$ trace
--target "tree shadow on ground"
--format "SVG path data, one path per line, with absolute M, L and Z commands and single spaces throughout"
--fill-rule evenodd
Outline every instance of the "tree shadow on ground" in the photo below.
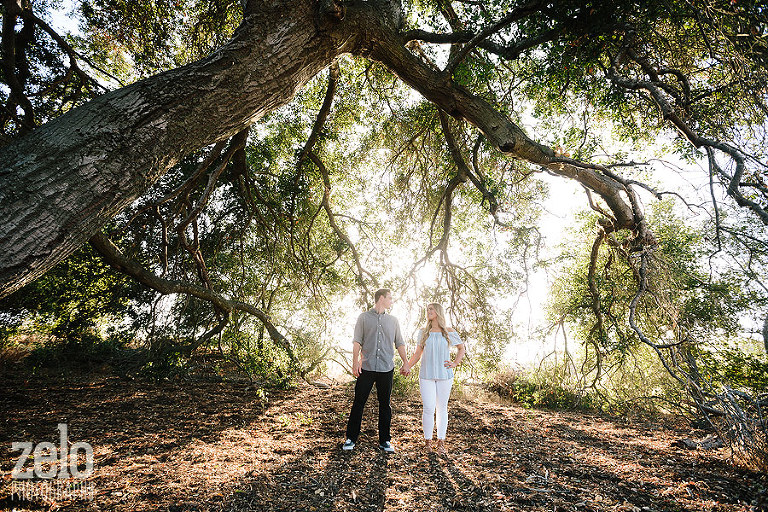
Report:
M 8 393 L 0 397 L 0 440 L 57 442 L 56 422 L 70 422 L 71 442 L 86 441 L 95 444 L 97 498 L 91 503 L 60 503 L 54 508 L 63 512 L 102 511 L 122 512 L 355 511 L 447 512 L 452 511 L 629 511 L 634 509 L 732 512 L 750 510 L 749 505 L 759 499 L 758 486 L 768 487 L 765 477 L 736 468 L 715 454 L 680 450 L 671 446 L 680 433 L 649 426 L 637 428 L 619 420 L 584 414 L 522 409 L 513 405 L 496 405 L 464 397 L 451 400 L 448 444 L 449 456 L 425 455 L 420 424 L 421 404 L 417 397 L 393 397 L 393 439 L 397 452 L 389 456 L 377 449 L 376 401 L 368 399 L 360 441 L 351 453 L 340 450 L 353 392 L 349 385 L 322 389 L 306 386 L 286 391 L 269 391 L 266 403 L 260 401 L 258 393 L 245 383 L 153 383 L 104 379 L 98 382 L 74 384 L 1 381 L 0 385 L 8 382 Z M 10 471 L 12 459 L 3 457 L 3 467 Z M 33 510 L 32 503 L 18 510 Z
M 441 499 L 442 504 L 449 510 L 456 511 L 464 511 L 495 512 L 501 509 L 494 502 L 493 496 L 485 489 L 475 484 L 470 477 L 461 471 L 460 467 L 455 464 L 450 455 L 437 455 L 433 453 L 428 455 L 430 468 L 430 475 Z
M 94 474 L 88 481 L 94 485 L 98 495 L 88 508 L 96 510 L 159 510 L 143 506 L 148 503 L 169 503 L 211 485 L 203 479 L 211 445 L 221 447 L 215 456 L 224 460 L 223 447 L 236 444 L 230 435 L 262 420 L 267 407 L 276 407 L 292 396 L 289 390 L 270 390 L 265 401 L 263 392 L 246 382 L 196 381 L 157 382 L 108 376 L 90 376 L 86 379 L 67 381 L 9 374 L 0 376 L 0 385 L 9 392 L 0 398 L 0 474 L 9 476 L 20 453 L 10 451 L 12 441 L 39 443 L 45 441 L 60 445 L 58 423 L 68 424 L 69 443 L 88 442 L 93 448 L 95 463 Z M 8 486 L 0 486 L 0 499 L 12 499 Z M 40 504 L 26 503 L 19 510 L 33 509 Z M 77 503 L 68 506 L 81 511 L 85 506 Z
M 387 490 L 391 482 L 389 474 L 392 457 L 377 449 L 367 447 L 344 453 L 339 446 L 326 444 L 305 451 L 285 461 L 278 467 L 269 472 L 252 475 L 233 493 L 232 498 L 215 509 L 224 512 L 234 512 L 243 510 L 276 512 L 305 510 L 321 512 L 342 510 L 381 511 L 385 509 Z
M 756 473 L 740 469 L 722 460 L 709 459 L 703 464 L 695 458 L 696 452 L 691 453 L 692 457 L 680 457 L 680 449 L 669 446 L 665 451 L 650 450 L 634 437 L 620 434 L 601 438 L 584 429 L 561 423 L 549 424 L 549 431 L 557 432 L 561 449 L 591 451 L 599 456 L 606 457 L 608 453 L 624 455 L 602 465 L 585 465 L 583 459 L 576 464 L 558 464 L 560 474 L 567 477 L 595 479 L 610 484 L 606 489 L 609 496 L 613 487 L 615 493 L 633 503 L 657 509 L 679 506 L 674 500 L 664 497 L 674 495 L 676 491 L 683 491 L 691 498 L 702 501 L 726 503 L 738 506 L 748 503 L 753 495 L 758 481 Z M 661 477 L 655 481 L 645 481 L 639 478 L 618 476 L 628 472 L 633 466 L 639 468 L 650 468 Z M 733 472 L 741 473 L 742 477 L 734 481 Z M 728 487 L 728 493 L 721 492 Z
M 474 423 L 474 435 L 467 439 L 468 450 L 473 452 L 486 445 L 490 462 L 486 473 L 495 478 L 493 493 L 500 496 L 505 508 L 523 508 L 575 510 L 606 510 L 615 506 L 652 510 L 701 510 L 701 503 L 729 504 L 739 509 L 754 499 L 761 477 L 753 472 L 741 470 L 711 455 L 686 453 L 672 447 L 668 436 L 663 445 L 653 436 L 662 434 L 661 430 L 639 431 L 630 426 L 623 426 L 619 419 L 564 412 L 527 411 L 509 414 L 516 409 L 508 409 L 505 415 L 496 415 L 490 410 L 483 411 L 482 419 L 475 412 L 463 405 L 456 408 L 455 416 L 461 416 L 466 423 Z
M 0 438 L 11 440 L 58 441 L 57 423 L 68 423 L 71 436 L 92 443 L 95 449 L 100 445 L 114 445 L 113 457 L 119 458 L 129 451 L 134 455 L 145 449 L 157 452 L 177 447 L 193 440 L 211 442 L 224 430 L 249 424 L 258 419 L 268 405 L 278 404 L 290 395 L 290 391 L 270 391 L 269 402 L 264 401 L 254 387 L 246 383 L 212 382 L 154 382 L 111 377 L 91 382 L 59 383 L 30 381 L 0 402 Z M 221 403 L 230 404 L 228 408 L 222 410 Z

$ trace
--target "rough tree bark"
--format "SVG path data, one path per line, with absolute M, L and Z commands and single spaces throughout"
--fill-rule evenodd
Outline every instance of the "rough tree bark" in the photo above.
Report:
M 347 50 L 346 43 L 329 36 L 318 21 L 318 5 L 311 0 L 254 2 L 232 40 L 207 58 L 149 78 L 104 95 L 48 123 L 0 150 L 0 297 L 5 296 L 38 277 L 83 244 L 111 218 L 149 188 L 164 173 L 188 153 L 234 135 L 260 117 L 291 100 L 298 89 L 330 63 L 334 56 Z
M 623 183 L 603 171 L 555 156 L 552 150 L 533 141 L 512 121 L 484 101 L 454 84 L 450 77 L 431 68 L 407 50 L 400 29 L 400 0 L 376 0 L 345 2 L 330 0 L 276 0 L 247 3 L 244 20 L 232 40 L 207 58 L 108 93 L 52 121 L 0 150 L 0 253 L 0 298 L 37 278 L 82 245 L 110 219 L 148 189 L 161 175 L 188 153 L 231 136 L 291 99 L 299 89 L 340 54 L 351 53 L 379 60 L 411 86 L 448 113 L 476 125 L 500 151 L 539 164 L 563 176 L 575 179 L 601 196 L 610 207 L 615 218 L 613 229 L 634 228 L 641 240 L 653 240 Z

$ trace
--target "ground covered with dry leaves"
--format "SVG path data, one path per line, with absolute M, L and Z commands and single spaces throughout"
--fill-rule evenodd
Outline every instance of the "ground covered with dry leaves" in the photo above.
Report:
M 3 478 L 0 487 L 0 510 L 212 511 L 329 511 L 336 510 L 455 511 L 747 511 L 768 509 L 767 477 L 736 467 L 727 449 L 710 451 L 682 449 L 674 443 L 683 438 L 703 438 L 707 433 L 662 423 L 567 412 L 531 410 L 481 397 L 455 393 L 450 405 L 448 456 L 426 455 L 421 448 L 419 396 L 394 396 L 393 442 L 398 452 L 385 456 L 376 447 L 376 399 L 371 395 L 358 445 L 352 453 L 339 450 L 353 392 L 349 384 L 335 384 L 326 389 L 303 384 L 292 390 L 263 392 L 245 382 L 190 381 L 154 383 L 108 376 L 64 383 L 40 378 L 24 380 L 8 374 L 0 376 L 0 436 Z M 25 502 L 14 492 L 11 471 L 19 454 L 10 450 L 12 441 L 59 442 L 58 423 L 68 423 L 70 444 L 80 441 L 92 444 L 95 462 L 87 499 L 66 492 Z M 32 482 L 40 488 L 51 482 Z

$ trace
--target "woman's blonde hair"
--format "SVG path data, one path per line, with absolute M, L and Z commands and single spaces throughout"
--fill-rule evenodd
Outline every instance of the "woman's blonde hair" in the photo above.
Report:
M 444 309 L 439 303 L 430 303 L 425 310 L 426 322 L 419 345 L 424 348 L 432 327 L 431 322 L 428 317 L 428 310 L 431 305 L 435 309 L 437 323 L 442 333 L 450 346 L 450 342 L 447 330 Z

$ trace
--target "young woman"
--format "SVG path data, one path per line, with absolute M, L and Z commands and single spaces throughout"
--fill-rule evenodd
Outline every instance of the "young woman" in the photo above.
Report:
M 426 451 L 432 452 L 432 441 L 436 415 L 437 419 L 437 441 L 436 450 L 441 454 L 446 454 L 445 441 L 448 417 L 447 406 L 453 382 L 453 369 L 460 364 L 465 354 L 465 346 L 455 330 L 446 326 L 444 311 L 440 304 L 432 303 L 427 306 L 425 328 L 420 331 L 417 347 L 413 355 L 402 369 L 402 373 L 407 375 L 415 364 L 423 357 L 419 373 L 419 379 L 423 408 L 422 420 Z M 458 346 L 458 352 L 454 361 L 450 360 L 450 346 Z

